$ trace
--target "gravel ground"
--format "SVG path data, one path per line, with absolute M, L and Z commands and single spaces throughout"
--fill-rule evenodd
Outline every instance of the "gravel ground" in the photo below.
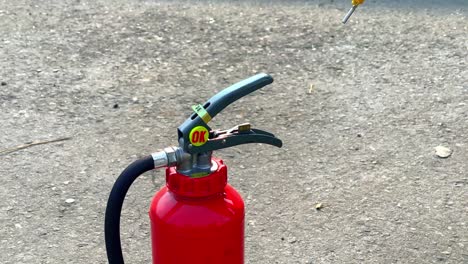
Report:
M 257 127 L 274 133 L 285 142 L 282 150 L 260 145 L 246 145 L 217 152 L 230 167 L 230 181 L 242 194 L 246 203 L 246 263 L 468 263 L 468 54 L 468 24 L 466 0 L 441 2 L 401 1 L 390 4 L 367 1 L 344 27 L 340 22 L 350 3 L 326 1 L 227 2 L 93 1 L 16 1 L 0 0 L 0 148 L 5 149 L 33 141 L 67 137 L 71 140 L 35 146 L 0 156 L 0 263 L 106 263 L 103 235 L 103 215 L 108 194 L 116 178 L 127 164 L 139 157 L 176 143 L 176 129 L 191 112 L 190 106 L 204 101 L 220 89 L 259 72 L 269 73 L 276 79 L 273 84 L 231 106 L 212 121 L 212 128 L 226 128 L 247 121 Z M 147 211 L 151 197 L 164 183 L 163 171 L 154 171 L 141 177 L 129 192 L 123 216 L 123 245 L 128 263 L 149 263 L 151 259 Z M 440 145 L 450 148 L 454 152 L 446 159 L 436 158 L 433 148 Z M 324 206 L 321 210 L 314 209 L 319 202 Z

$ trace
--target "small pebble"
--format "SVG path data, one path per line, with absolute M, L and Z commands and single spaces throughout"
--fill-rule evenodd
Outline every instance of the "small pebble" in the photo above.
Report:
M 75 201 L 75 199 L 71 198 L 68 199 L 67 200 L 66 198 L 65 203 L 70 204 L 74 203 Z
M 322 203 L 318 203 L 315 205 L 315 209 L 317 210 L 321 210 L 323 208 L 323 204 Z
M 447 158 L 451 156 L 452 152 L 452 150 L 446 147 L 442 146 L 438 146 L 434 148 L 436 153 L 435 153 L 438 157 L 443 158 Z

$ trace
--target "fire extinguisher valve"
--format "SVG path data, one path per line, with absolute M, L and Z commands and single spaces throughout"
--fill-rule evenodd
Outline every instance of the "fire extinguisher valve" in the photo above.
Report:
M 211 157 L 213 151 L 238 145 L 250 143 L 260 143 L 269 144 L 278 147 L 282 147 L 282 141 L 270 133 L 262 130 L 252 128 L 248 123 L 239 125 L 227 130 L 212 130 L 208 125 L 209 121 L 229 105 L 239 99 L 273 82 L 273 78 L 266 74 L 258 74 L 233 85 L 216 94 L 202 105 L 197 105 L 192 107 L 194 112 L 178 129 L 179 148 L 183 153 L 177 155 L 180 151 L 176 151 L 177 171 L 185 175 L 193 177 L 201 177 L 210 174 L 213 170 L 213 163 Z M 162 155 L 162 163 L 166 163 L 164 155 Z
M 179 173 L 192 177 L 201 177 L 209 175 L 217 169 L 216 163 L 212 161 L 212 151 L 239 145 L 250 143 L 260 143 L 269 144 L 278 147 L 282 147 L 282 141 L 269 132 L 257 129 L 253 129 L 249 123 L 241 124 L 227 130 L 213 130 L 206 124 L 216 115 L 230 104 L 244 96 L 273 82 L 272 77 L 266 74 L 259 74 L 254 76 L 233 85 L 223 90 L 212 97 L 203 105 L 198 105 L 193 107 L 194 112 L 178 129 L 179 147 L 168 147 L 158 152 L 151 154 L 154 161 L 154 168 L 170 167 L 175 166 Z

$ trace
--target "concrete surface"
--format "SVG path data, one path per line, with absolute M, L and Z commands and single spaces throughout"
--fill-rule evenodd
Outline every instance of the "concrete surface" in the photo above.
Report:
M 466 1 L 433 1 L 405 1 L 405 6 L 368 1 L 344 27 L 340 22 L 349 4 L 335 1 L 218 2 L 102 1 L 1 1 L 0 7 L 0 148 L 7 149 L 32 141 L 68 137 L 72 140 L 34 146 L 0 156 L 0 263 L 106 263 L 103 235 L 103 215 L 109 191 L 118 174 L 133 160 L 166 146 L 176 144 L 176 128 L 191 112 L 190 105 L 202 102 L 221 89 L 258 72 L 270 73 L 275 79 L 275 83 L 231 106 L 212 121 L 212 128 L 226 128 L 247 121 L 257 127 L 274 133 L 285 141 L 282 149 L 256 145 L 246 145 L 218 152 L 230 167 L 230 181 L 242 194 L 246 202 L 246 263 L 468 263 L 468 101 L 468 25 Z M 151 197 L 164 183 L 162 170 L 145 174 L 130 190 L 123 215 L 123 245 L 128 263 L 151 263 L 147 210 Z M 434 148 L 440 145 L 450 148 L 454 153 L 446 159 L 435 157 Z M 317 203 L 324 204 L 321 210 L 315 209 Z

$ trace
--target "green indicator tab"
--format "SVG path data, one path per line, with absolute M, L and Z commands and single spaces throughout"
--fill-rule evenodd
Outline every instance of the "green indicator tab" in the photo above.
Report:
M 192 106 L 192 108 L 197 115 L 207 124 L 212 118 L 203 106 L 199 104 L 199 105 Z
M 201 178 L 209 175 L 209 173 L 203 172 L 199 172 L 197 173 L 193 173 L 191 176 L 191 178 Z

